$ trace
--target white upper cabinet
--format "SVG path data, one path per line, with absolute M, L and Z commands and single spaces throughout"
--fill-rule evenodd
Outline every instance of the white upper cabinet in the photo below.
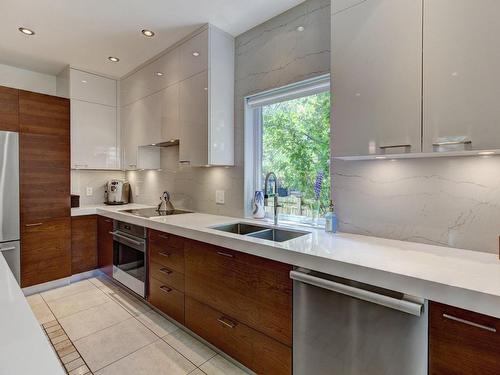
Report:
M 117 106 L 117 89 L 115 80 L 103 77 L 89 73 L 74 69 L 70 69 L 70 99 L 75 99 L 115 107 Z
M 373 0 L 363 1 L 333 0 L 332 31 L 332 155 L 336 157 L 412 153 L 421 152 L 422 18 L 422 0 Z
M 126 169 L 144 169 L 159 168 L 155 162 L 151 167 L 139 167 L 141 157 L 136 157 L 136 147 L 179 142 L 179 160 L 194 166 L 225 166 L 234 164 L 234 38 L 211 25 L 208 25 L 155 60 L 120 81 L 120 97 L 122 130 L 123 164 Z M 156 157 L 150 157 L 146 160 L 156 160 Z
M 498 19 L 500 12 L 500 2 L 488 0 L 424 0 L 424 119 L 423 123 L 424 151 L 429 152 L 500 149 L 500 49 L 498 43 L 500 32 L 500 23 Z
M 71 160 L 72 168 L 77 169 L 118 169 L 119 163 L 117 145 L 117 114 L 116 107 L 112 107 L 78 100 L 71 100 Z
M 71 118 L 71 169 L 80 169 L 115 170 L 120 169 L 120 154 L 118 137 L 119 131 L 117 119 L 117 81 L 71 68 L 66 68 L 57 78 L 57 94 L 70 98 Z

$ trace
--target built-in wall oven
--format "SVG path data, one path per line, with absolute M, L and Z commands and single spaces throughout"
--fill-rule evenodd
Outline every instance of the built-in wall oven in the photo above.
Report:
M 147 249 L 147 230 L 143 227 L 115 220 L 113 233 L 113 278 L 134 292 L 143 297 L 146 297 L 147 257 L 146 247 Z

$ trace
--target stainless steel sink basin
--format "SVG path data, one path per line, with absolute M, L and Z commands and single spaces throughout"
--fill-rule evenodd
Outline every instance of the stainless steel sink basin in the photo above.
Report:
M 235 223 L 233 224 L 223 225 L 215 227 L 213 229 L 236 234 L 273 241 L 276 242 L 283 242 L 299 237 L 309 234 L 309 232 L 305 232 L 293 230 L 286 229 L 271 228 L 263 226 L 256 225 L 244 223 Z
M 255 232 L 260 231 L 268 228 L 255 225 L 243 223 L 233 223 L 235 224 L 231 224 L 219 226 L 212 228 L 214 229 L 226 232 L 244 235 Z

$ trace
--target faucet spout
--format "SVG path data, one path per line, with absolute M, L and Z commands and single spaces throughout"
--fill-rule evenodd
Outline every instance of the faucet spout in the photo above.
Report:
M 266 175 L 265 179 L 264 196 L 264 205 L 268 207 L 268 198 L 270 197 L 274 197 L 274 225 L 277 226 L 278 224 L 278 207 L 282 207 L 278 202 L 278 180 L 276 175 L 274 172 L 270 172 Z M 274 186 L 273 193 L 272 195 L 268 195 L 268 189 L 269 181 L 272 176 L 273 178 Z

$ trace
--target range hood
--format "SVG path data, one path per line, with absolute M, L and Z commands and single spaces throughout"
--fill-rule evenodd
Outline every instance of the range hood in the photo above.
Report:
M 168 141 L 152 144 L 151 145 L 151 146 L 162 147 L 168 147 L 175 146 L 179 145 L 179 139 L 173 139 Z

